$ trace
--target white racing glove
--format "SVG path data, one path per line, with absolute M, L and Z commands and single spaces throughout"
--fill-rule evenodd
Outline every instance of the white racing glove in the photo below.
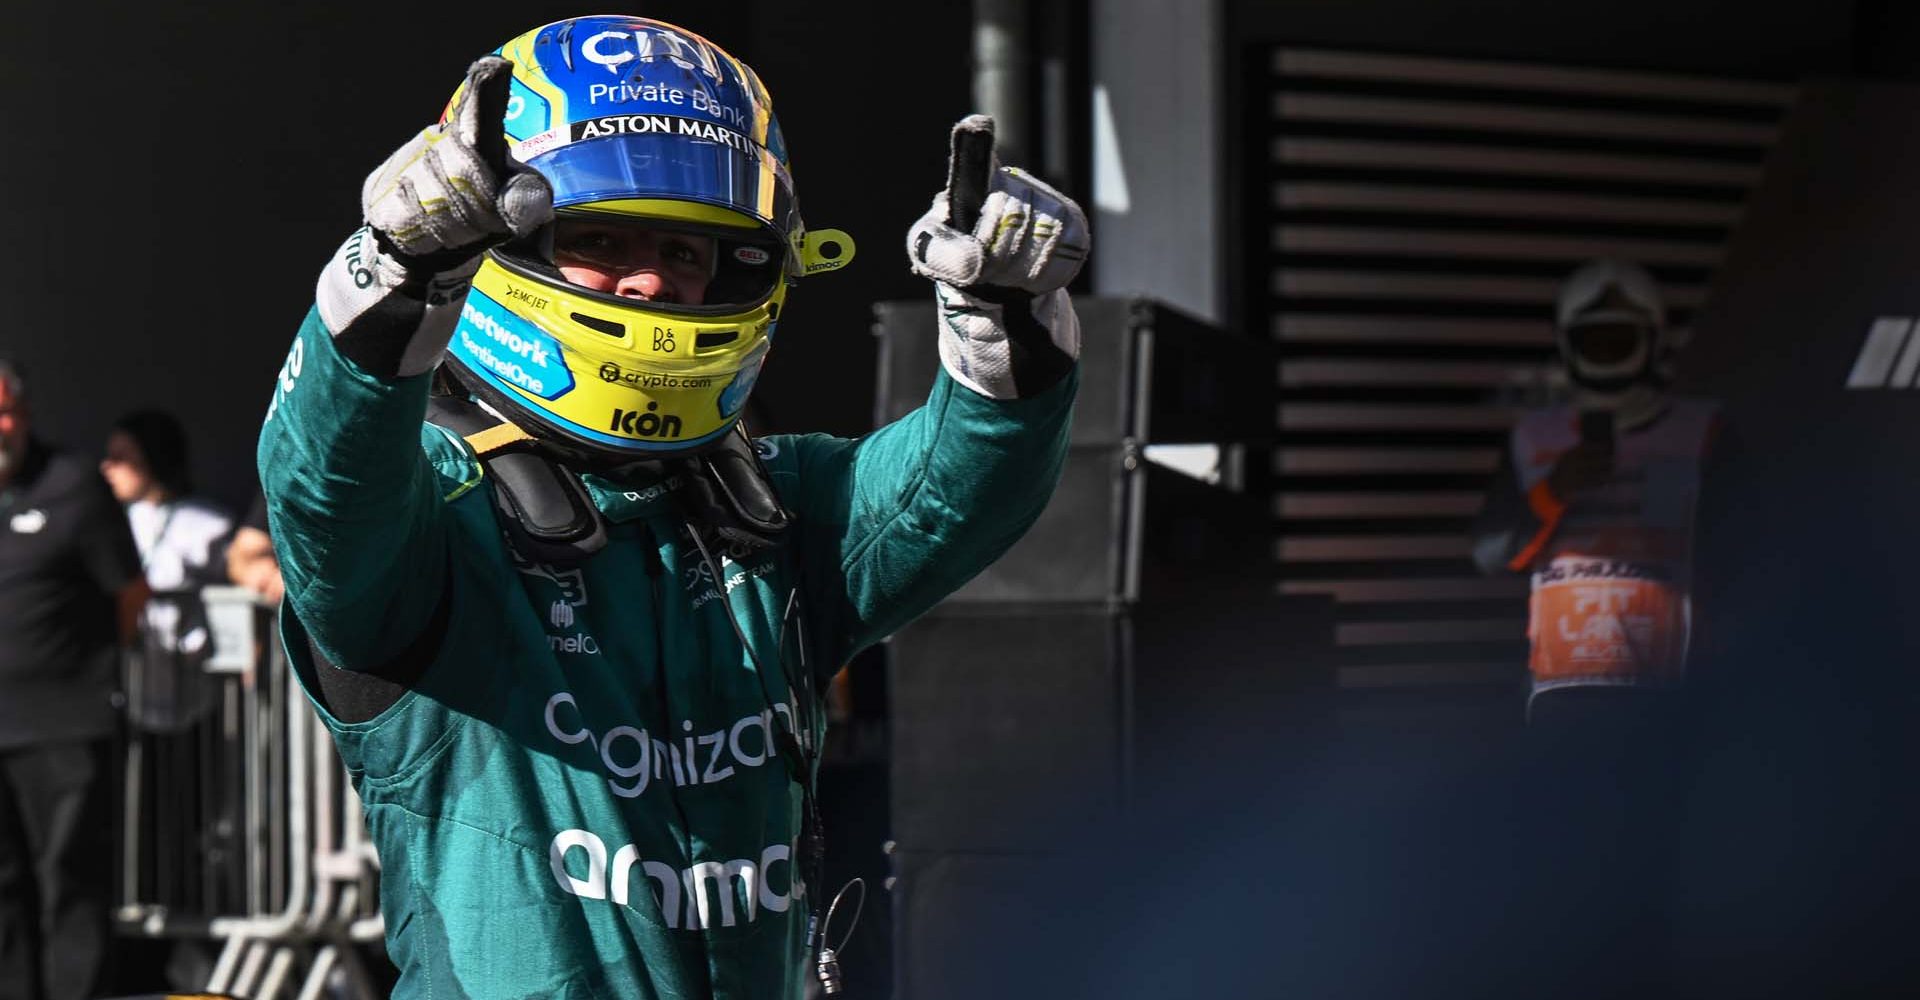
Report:
M 372 374 L 388 377 L 418 375 L 439 363 L 458 316 L 459 308 L 486 248 L 533 233 L 553 218 L 552 190 L 545 178 L 510 158 L 503 126 L 513 64 L 493 55 L 474 61 L 445 121 L 424 129 L 369 175 L 361 190 L 365 226 L 354 233 L 320 275 L 316 297 L 320 314 L 342 352 Z
M 935 280 L 941 334 L 938 351 L 950 376 L 985 396 L 1004 400 L 1032 396 L 1054 385 L 1070 371 L 1081 347 L 1078 322 L 1065 289 L 1083 265 L 1091 242 L 1085 214 L 1073 200 L 1021 170 L 999 166 L 993 152 L 993 119 L 973 114 L 954 125 L 947 189 L 936 195 L 929 211 L 909 230 L 907 248 L 913 272 Z

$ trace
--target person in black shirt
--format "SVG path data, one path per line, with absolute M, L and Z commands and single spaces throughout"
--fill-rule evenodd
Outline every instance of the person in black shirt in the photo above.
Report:
M 97 994 L 107 967 L 113 843 L 110 755 L 119 723 L 114 701 L 117 671 L 116 644 L 130 637 L 147 591 L 125 514 L 90 461 L 51 448 L 31 436 L 23 381 L 17 367 L 0 358 L 0 835 L 0 998 L 81 998 Z

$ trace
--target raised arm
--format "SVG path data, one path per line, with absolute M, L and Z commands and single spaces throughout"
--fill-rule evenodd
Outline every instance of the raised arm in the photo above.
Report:
M 506 239 L 531 232 L 551 217 L 551 192 L 544 178 L 511 162 L 502 127 L 511 63 L 490 56 L 475 63 L 442 121 L 413 138 L 367 178 L 361 195 L 366 225 L 352 235 L 320 274 L 315 307 L 301 327 L 278 379 L 257 449 L 260 477 L 288 603 L 331 664 L 374 673 L 414 641 L 431 619 L 445 587 L 447 570 L 438 481 L 420 446 L 430 374 L 441 358 L 482 251 Z
M 1538 484 L 1531 497 L 1520 485 L 1509 447 L 1503 449 L 1497 470 L 1489 481 L 1483 506 L 1472 526 L 1472 558 L 1483 574 L 1492 575 L 1525 571 L 1531 562 L 1531 557 L 1513 565 L 1526 549 L 1545 537 L 1549 537 L 1560 516 L 1560 504 Z
M 842 658 L 894 631 L 976 575 L 1022 536 L 1046 506 L 1063 467 L 1077 376 L 1080 328 L 1065 288 L 1083 263 L 1091 243 L 1084 214 L 1070 198 L 1018 170 L 998 166 L 992 154 L 992 120 L 974 115 L 956 125 L 947 187 L 908 235 L 911 269 L 935 281 L 942 370 L 924 407 L 859 440 L 801 439 L 794 463 L 811 587 L 841 598 L 830 657 Z
M 1583 442 L 1562 454 L 1547 475 L 1530 484 L 1522 482 L 1513 460 L 1517 446 L 1512 440 L 1502 454 L 1500 465 L 1489 485 L 1486 502 L 1472 528 L 1472 557 L 1484 574 L 1527 572 L 1558 530 L 1572 497 L 1578 492 L 1604 483 L 1612 472 L 1611 452 Z

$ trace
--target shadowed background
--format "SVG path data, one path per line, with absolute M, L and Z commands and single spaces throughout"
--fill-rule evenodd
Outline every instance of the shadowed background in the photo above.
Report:
M 584 12 L 576 4 L 260 4 L 215 0 L 200 4 L 33 5 L 9 12 L 17 42 L 0 65 L 0 102 L 13 134 L 0 173 L 9 203 L 0 259 L 11 282 L 0 350 L 27 362 L 40 431 L 82 450 L 96 450 L 115 415 L 141 405 L 171 408 L 189 424 L 203 487 L 237 509 L 253 490 L 253 440 L 272 382 L 322 263 L 357 224 L 360 180 L 396 146 L 436 116 L 471 59 L 530 26 Z M 941 960 L 1022 996 L 1038 981 L 1103 995 L 1471 996 L 1543 996 L 1585 931 L 1539 919 L 1559 906 L 1553 873 L 1576 863 L 1533 836 L 1554 777 L 1526 756 L 1512 687 L 1410 684 L 1326 701 L 1293 701 L 1287 683 L 1253 684 L 1265 697 L 1221 706 L 1177 675 L 1140 678 L 1166 699 L 1134 758 L 1149 810 L 1131 826 L 1080 831 L 1086 850 L 1033 886 L 1028 913 Z M 1288 301 L 1274 293 L 1272 52 L 1281 45 L 1786 81 L 1838 77 L 1911 83 L 1920 76 L 1920 14 L 1893 2 L 1629 0 L 1603 5 L 1489 0 L 1242 0 L 1189 4 L 1083 1 L 1087 78 L 1068 92 L 1080 127 L 1096 82 L 1111 102 L 1125 198 L 1077 152 L 1068 187 L 1089 209 L 1096 235 L 1086 291 L 1150 296 L 1262 343 Z M 1915 977 L 1897 931 L 1912 913 L 1914 802 L 1902 779 L 1913 758 L 1911 643 L 1873 630 L 1905 615 L 1896 563 L 1913 534 L 1869 495 L 1885 482 L 1866 476 L 1803 485 L 1805 513 L 1729 520 L 1768 527 L 1736 620 L 1758 624 L 1737 648 L 1756 680 L 1701 708 L 1688 825 L 1675 842 L 1695 867 L 1673 894 L 1682 981 L 1700 996 L 1878 995 Z M 769 430 L 860 433 L 875 413 L 873 304 L 927 296 L 901 255 L 905 230 L 944 181 L 947 126 L 973 107 L 969 4 L 752 2 L 636 4 L 634 8 L 711 37 L 756 68 L 775 97 L 807 222 L 852 232 L 861 254 L 846 271 L 802 281 L 757 394 Z M 1725 370 L 1790 348 L 1823 312 L 1817 302 L 1786 323 L 1770 302 L 1740 303 L 1741 328 L 1696 360 Z M 1266 647 L 1232 623 L 1197 614 L 1180 648 L 1284 674 L 1298 650 Z M 876 859 L 886 817 L 858 809 L 887 790 L 871 768 L 825 785 L 851 813 L 834 847 Z M 1874 424 L 1880 463 L 1898 463 L 1911 405 Z M 884 904 L 873 901 L 851 966 L 885 944 Z M 1890 287 L 1920 256 L 1887 242 L 1877 280 Z M 1781 285 L 1806 271 L 1787 256 L 1747 272 Z M 1846 156 L 1895 155 L 1911 145 L 1851 137 Z M 1811 588 L 1826 600 L 1787 618 L 1782 603 Z M 1801 550 L 1833 558 L 1803 584 Z M 851 972 L 868 989 L 884 972 Z

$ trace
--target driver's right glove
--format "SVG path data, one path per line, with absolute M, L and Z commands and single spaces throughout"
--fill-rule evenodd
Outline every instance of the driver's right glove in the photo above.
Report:
M 553 218 L 552 190 L 545 178 L 510 157 L 503 125 L 513 64 L 494 55 L 473 62 L 443 121 L 420 132 L 368 176 L 362 190 L 363 227 L 354 233 L 322 272 L 316 292 L 317 309 L 341 352 L 368 373 L 382 377 L 404 377 L 429 371 L 440 361 L 483 251 L 506 240 L 531 234 Z

